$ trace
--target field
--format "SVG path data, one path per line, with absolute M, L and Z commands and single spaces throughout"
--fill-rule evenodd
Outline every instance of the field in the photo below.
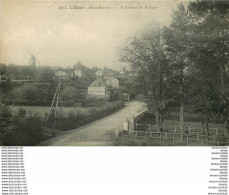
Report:
M 65 115 L 70 112 L 84 114 L 88 114 L 93 110 L 100 111 L 104 110 L 104 108 L 115 105 L 115 102 L 106 102 L 105 105 L 99 106 L 90 106 L 84 107 L 86 106 L 70 107 L 58 107 L 57 112 L 60 112 L 65 114 Z M 40 106 L 10 106 L 13 116 L 14 115 L 17 113 L 20 108 L 25 110 L 27 114 L 33 113 L 31 114 L 37 114 L 41 116 L 42 117 L 46 116 L 44 115 L 49 112 L 50 107 Z

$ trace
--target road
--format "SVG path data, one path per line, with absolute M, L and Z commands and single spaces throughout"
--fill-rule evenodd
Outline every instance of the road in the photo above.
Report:
M 123 122 L 126 122 L 127 118 L 131 118 L 139 113 L 140 113 L 145 110 L 146 110 L 146 105 L 142 102 L 137 101 L 133 101 L 129 103 L 129 104 L 119 111 L 115 113 L 104 118 L 89 124 L 73 130 L 67 131 L 64 135 L 58 136 L 41 143 L 40 145 L 49 146 L 104 146 L 113 145 L 113 141 L 119 128 L 122 127 Z

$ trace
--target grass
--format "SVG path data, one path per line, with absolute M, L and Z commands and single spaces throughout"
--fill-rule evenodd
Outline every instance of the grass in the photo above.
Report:
M 107 107 L 108 107 L 112 106 L 116 104 L 116 102 L 105 102 L 105 104 L 101 106 L 92 106 L 84 107 L 86 106 L 70 107 L 58 107 L 57 112 L 60 112 L 66 115 L 70 112 L 77 113 L 85 114 L 85 115 L 90 113 L 95 110 L 99 112 L 102 111 Z M 45 114 L 49 112 L 50 107 L 44 106 L 10 106 L 11 111 L 14 116 L 18 111 L 21 108 L 25 110 L 27 114 L 31 113 L 33 114 L 37 114 L 41 116 L 41 117 L 45 117 Z
M 81 112 L 76 109 L 76 110 L 72 112 L 70 111 L 66 113 L 64 111 L 57 113 L 56 119 L 55 128 L 59 130 L 69 130 L 77 128 L 81 126 L 102 118 L 107 116 L 119 110 L 124 107 L 123 101 L 119 101 L 115 102 L 109 102 L 102 106 L 95 106 L 91 107 L 91 109 L 86 112 Z M 47 124 L 48 125 L 46 126 L 51 128 L 53 126 L 54 112 L 50 117 L 50 119 Z
M 187 143 L 185 138 L 182 142 L 180 139 L 176 139 L 175 145 L 171 140 L 168 140 L 162 139 L 162 142 L 156 139 L 141 137 L 131 137 L 125 136 L 127 137 L 121 137 L 114 140 L 114 145 L 117 146 L 187 146 Z M 194 141 L 190 141 L 188 145 L 189 146 L 209 146 L 209 144 L 209 143 L 202 141 L 204 142 L 198 141 L 200 142 Z M 218 144 L 210 144 L 211 146 L 215 146 Z
M 114 145 L 119 146 L 187 146 L 187 141 L 186 136 L 183 141 L 182 141 L 178 135 L 175 138 L 175 142 L 173 145 L 173 139 L 170 138 L 166 140 L 164 137 L 161 142 L 158 138 L 151 138 L 144 136 L 144 133 L 142 132 L 143 137 L 137 137 L 136 138 L 134 134 L 127 136 L 119 137 L 114 141 Z M 202 133 L 202 125 L 200 122 L 196 122 L 196 120 L 192 121 L 187 121 L 187 119 L 184 123 L 185 128 L 185 132 L 188 133 L 188 127 L 192 128 L 191 129 L 191 132 L 195 132 Z M 209 136 L 215 136 L 215 130 L 216 128 L 222 133 L 225 128 L 225 124 L 220 124 L 213 121 L 212 120 L 210 124 L 209 122 Z M 195 140 L 194 138 L 193 140 L 190 135 L 188 143 L 189 146 L 208 146 L 217 145 L 217 143 L 209 142 L 202 140 L 197 141 L 195 137 L 194 135 Z M 146 114 L 144 118 L 140 119 L 142 120 L 137 123 L 142 124 L 150 124 L 154 125 L 155 123 L 155 117 L 152 116 L 154 115 Z M 177 130 L 179 131 L 179 120 L 177 120 L 172 117 L 172 119 L 170 119 L 164 120 L 164 125 L 168 127 L 169 126 L 177 126 Z M 144 131 L 146 127 L 147 126 L 139 126 L 138 131 Z M 206 126 L 205 129 L 206 131 Z

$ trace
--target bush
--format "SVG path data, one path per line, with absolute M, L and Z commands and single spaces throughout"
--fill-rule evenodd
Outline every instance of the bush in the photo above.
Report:
M 13 119 L 11 112 L 8 106 L 1 104 L 0 105 L 0 132 L 2 135 L 6 135 L 10 130 Z
M 92 108 L 90 111 L 90 113 L 84 113 L 68 111 L 67 115 L 63 112 L 58 112 L 57 115 L 56 119 L 56 123 L 55 128 L 59 130 L 70 130 L 76 128 L 102 118 L 110 114 L 111 114 L 120 109 L 124 106 L 123 101 L 120 101 L 112 103 L 99 107 L 100 108 Z M 47 125 L 51 128 L 53 127 L 54 116 L 54 112 L 53 111 L 50 115 L 50 117 Z M 58 113 L 60 113 L 62 114 L 58 114 Z
M 35 145 L 39 143 L 41 141 L 45 139 L 44 132 L 43 124 L 43 119 L 36 114 L 31 114 L 28 116 L 26 115 L 26 111 L 22 109 L 19 109 L 17 114 L 13 117 L 13 121 L 11 125 L 11 131 L 8 132 L 5 137 L 4 141 L 4 145 Z

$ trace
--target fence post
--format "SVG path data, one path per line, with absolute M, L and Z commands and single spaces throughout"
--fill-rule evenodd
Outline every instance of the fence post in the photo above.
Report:
M 166 136 L 168 136 L 167 133 L 166 131 L 165 133 L 166 141 L 168 137 Z
M 177 129 L 175 125 L 175 134 L 177 131 Z
M 187 134 L 187 136 L 187 147 L 189 143 L 188 136 Z
M 190 125 L 188 129 L 190 135 L 191 132 Z
M 218 136 L 218 128 L 216 128 L 216 136 Z

